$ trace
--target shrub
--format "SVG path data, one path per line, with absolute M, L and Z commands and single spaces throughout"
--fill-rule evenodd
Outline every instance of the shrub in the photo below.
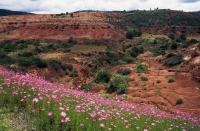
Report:
M 70 74 L 70 77 L 77 77 L 78 75 L 78 73 L 76 69 L 75 68 L 73 69 L 72 70 Z
M 64 66 L 63 64 L 63 69 L 66 70 L 72 71 L 73 70 L 73 66 L 70 64 L 65 64 Z
M 22 58 L 18 60 L 19 67 L 20 66 L 25 67 L 31 67 L 32 65 L 32 60 L 30 59 L 26 59 Z
M 126 64 L 134 62 L 134 58 L 133 58 L 129 56 L 126 56 L 122 57 L 119 61 L 119 63 L 124 64 Z
M 176 105 L 178 105 L 183 104 L 183 100 L 180 98 L 176 100 Z
M 132 57 L 136 57 L 140 54 L 144 52 L 144 47 L 142 46 L 138 47 L 133 47 L 130 52 L 130 54 Z
M 168 83 L 174 83 L 176 81 L 174 79 L 170 78 L 169 80 L 168 78 Z
M 118 74 L 123 75 L 129 75 L 131 72 L 131 70 L 127 68 L 125 69 L 119 69 L 117 72 Z
M 164 61 L 164 65 L 169 66 L 174 66 L 179 64 L 183 62 L 183 57 L 180 55 L 176 56 L 173 56 L 168 58 Z
M 77 44 L 77 42 L 75 38 L 71 37 L 68 39 L 68 43 L 75 44 Z
M 148 81 L 148 78 L 143 76 L 140 78 L 142 81 Z
M 186 33 L 182 32 L 180 36 L 180 40 L 184 41 L 188 38 L 187 37 Z
M 191 44 L 195 44 L 198 43 L 198 40 L 194 39 L 191 39 L 190 42 Z
M 127 93 L 128 87 L 128 80 L 126 76 L 118 75 L 120 74 L 116 74 L 112 76 L 109 84 L 108 91 L 108 92 L 113 93 L 111 92 L 116 92 L 118 94 L 122 94 Z
M 102 83 L 100 82 L 104 83 L 108 83 L 110 80 L 111 76 L 110 72 L 106 71 L 108 70 L 103 69 L 101 70 L 100 70 L 96 76 L 95 81 L 98 83 Z
M 176 50 L 178 47 L 177 42 L 176 44 L 175 42 L 171 44 L 171 48 L 172 50 Z
M 132 39 L 134 37 L 138 37 L 142 35 L 140 34 L 142 34 L 140 30 L 134 29 L 132 30 L 127 31 L 126 36 L 127 39 Z
M 156 83 L 161 83 L 161 80 L 157 80 Z
M 86 91 L 91 91 L 91 88 L 96 84 L 94 83 L 90 83 L 88 84 L 82 85 L 80 89 Z
M 175 40 L 176 38 L 176 34 L 175 33 L 171 33 L 167 36 L 172 40 Z
M 143 64 L 139 64 L 141 65 L 137 66 L 136 71 L 138 73 L 142 73 L 147 71 L 148 69 L 147 65 Z
M 27 68 L 29 67 L 33 67 L 44 68 L 48 66 L 46 65 L 48 65 L 46 61 L 39 58 L 29 57 L 31 58 L 23 57 L 18 59 L 18 63 L 19 65 Z
M 4 65 L 8 66 L 6 65 L 14 64 L 15 63 L 15 59 L 12 58 L 2 53 L 0 53 L 0 64 Z
M 46 61 L 39 58 L 33 58 L 32 61 L 33 66 L 35 66 L 39 68 L 44 68 L 48 66 L 46 65 L 48 65 Z
M 30 57 L 34 55 L 32 52 L 26 52 L 18 54 L 18 56 L 25 57 Z

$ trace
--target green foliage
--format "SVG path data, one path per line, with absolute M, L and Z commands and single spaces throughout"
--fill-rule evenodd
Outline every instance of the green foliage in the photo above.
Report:
M 164 61 L 164 65 L 169 66 L 174 66 L 179 64 L 183 62 L 183 57 L 179 55 L 175 56 L 173 56 L 168 58 Z
M 95 83 L 91 83 L 83 85 L 82 85 L 80 89 L 86 91 L 91 91 L 92 87 L 96 85 Z
M 176 100 L 176 105 L 178 105 L 183 104 L 183 100 L 180 98 Z
M 163 26 L 163 28 L 166 24 L 172 26 L 200 26 L 200 21 L 199 14 L 195 13 L 189 13 L 180 11 L 176 11 L 163 9 L 162 10 L 158 10 L 142 11 L 140 10 L 129 13 L 130 14 L 126 16 L 124 21 L 125 21 L 124 25 L 129 25 L 129 27 L 137 26 L 141 27 L 142 26 L 157 26 L 155 25 Z
M 102 122 L 97 117 L 96 121 L 91 121 L 91 117 L 90 114 L 98 112 L 92 109 L 96 107 L 95 103 L 93 107 L 88 108 L 85 106 L 87 108 L 82 108 L 82 101 L 84 101 L 82 97 L 75 97 L 71 95 L 61 96 L 63 105 L 59 106 L 56 100 L 45 97 L 34 104 L 32 102 L 33 98 L 38 98 L 38 94 L 29 87 L 20 85 L 9 86 L 4 83 L 0 75 L 0 85 L 1 89 L 0 96 L 0 130 L 2 131 L 22 130 L 20 129 L 29 131 L 33 130 L 42 131 L 42 130 L 49 131 L 92 131 L 108 129 L 124 131 L 129 130 L 134 131 L 139 129 L 140 130 L 160 131 L 171 128 L 173 130 L 181 130 L 186 129 L 194 131 L 199 131 L 200 127 L 196 123 L 194 124 L 189 121 L 186 121 L 178 119 L 166 118 L 168 119 L 153 117 L 155 116 L 141 115 L 138 117 L 137 113 L 122 110 L 120 116 L 114 114 L 119 111 L 118 105 L 112 107 L 108 107 L 107 104 L 100 106 L 98 106 L 100 111 L 106 110 L 111 116 Z M 61 112 L 66 112 L 67 116 L 70 120 L 67 123 L 61 124 L 61 118 L 62 120 Z M 128 120 L 129 125 L 130 124 L 129 128 L 125 127 L 124 120 Z M 69 107 L 69 110 L 61 110 L 62 106 L 67 107 Z M 85 111 L 83 112 L 77 111 L 78 106 Z M 109 99 L 113 99 L 110 95 L 103 98 Z M 101 129 L 100 124 L 104 123 L 105 127 Z M 20 120 L 19 126 L 12 123 L 18 123 L 19 118 Z M 111 126 L 115 122 L 116 127 Z M 121 119 L 122 114 L 124 119 L 122 121 Z M 175 127 L 170 125 L 178 125 Z M 182 103 L 181 101 L 176 104 Z M 27 95 L 29 97 L 23 97 Z M 50 112 L 53 115 L 49 115 Z M 21 122 L 21 118 L 23 119 Z
M 134 62 L 134 58 L 133 58 L 130 56 L 127 55 L 123 56 L 121 59 L 120 57 L 119 63 L 122 64 L 128 64 Z
M 117 72 L 118 74 L 123 75 L 128 75 L 132 72 L 131 71 L 129 68 L 124 68 L 126 69 L 119 69 Z
M 139 64 L 141 65 L 137 66 L 136 71 L 138 73 L 140 73 L 147 72 L 148 68 L 147 65 L 143 64 Z
M 118 94 L 122 94 L 127 93 L 128 87 L 128 78 L 126 76 L 118 75 L 120 74 L 116 74 L 112 76 L 108 87 L 108 92 L 113 93 L 111 92 L 116 92 Z
M 178 44 L 174 42 L 174 43 L 171 44 L 171 48 L 172 50 L 176 50 L 178 48 Z
M 70 64 L 65 64 L 64 66 L 63 64 L 63 69 L 66 70 L 72 71 L 73 70 L 73 66 Z
M 47 67 L 47 62 L 46 61 L 39 58 L 31 57 L 28 58 L 22 57 L 18 59 L 18 63 L 20 66 L 28 68 L 29 67 L 34 67 L 43 68 Z
M 143 81 L 148 81 L 148 78 L 144 76 L 143 75 L 140 79 Z
M 110 72 L 104 69 L 103 69 L 101 70 L 100 70 L 96 76 L 95 81 L 95 82 L 100 83 L 108 83 L 110 80 L 111 76 Z
M 78 75 L 78 71 L 74 68 L 73 68 L 70 74 L 70 77 L 77 77 Z
M 11 65 L 9 64 L 14 64 L 15 63 L 15 59 L 12 58 L 8 56 L 3 53 L 0 52 L 0 64 L 7 66 Z
M 34 54 L 31 52 L 22 52 L 24 53 L 19 53 L 18 56 L 23 57 L 32 57 Z
M 13 52 L 24 49 L 28 47 L 28 42 L 24 41 L 2 41 L 4 42 L 0 42 L 0 51 L 9 52 Z
M 176 38 L 176 34 L 175 33 L 171 33 L 167 36 L 172 40 L 175 40 Z
M 157 80 L 156 83 L 159 83 L 157 84 L 161 83 L 161 80 Z
M 170 78 L 169 80 L 168 78 L 168 83 L 174 83 L 176 81 L 172 78 Z
M 132 57 L 136 57 L 140 54 L 144 52 L 144 47 L 142 46 L 138 46 L 140 47 L 135 47 L 131 48 L 130 53 L 130 54 Z
M 141 31 L 137 29 L 133 29 L 126 32 L 126 38 L 129 39 L 133 39 L 133 37 L 138 37 L 142 35 Z
M 68 39 L 68 43 L 73 44 L 77 44 L 77 42 L 75 38 L 71 37 Z

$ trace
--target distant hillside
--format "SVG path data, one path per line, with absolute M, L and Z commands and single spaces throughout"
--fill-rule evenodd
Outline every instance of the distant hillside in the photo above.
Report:
M 178 26 L 200 26 L 200 12 L 196 13 L 197 12 L 186 12 L 180 11 L 168 10 L 164 9 L 166 10 L 161 10 L 143 11 L 142 10 L 136 11 L 131 11 L 126 13 L 124 20 L 125 24 L 129 26 L 133 25 L 140 26 Z
M 5 16 L 18 15 L 27 15 L 32 13 L 22 12 L 18 11 L 14 11 L 2 9 L 0 9 L 0 16 Z

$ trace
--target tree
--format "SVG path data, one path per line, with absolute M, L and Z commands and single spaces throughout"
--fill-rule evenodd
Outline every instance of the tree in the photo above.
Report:
M 108 87 L 108 92 L 112 92 L 110 93 L 115 92 L 119 94 L 122 94 L 127 93 L 128 89 L 128 80 L 126 76 L 118 75 L 120 74 L 116 74 L 112 76 Z
M 168 34 L 168 36 L 171 40 L 175 40 L 176 38 L 176 34 L 175 33 L 172 33 Z
M 137 29 L 133 29 L 126 32 L 126 38 L 129 39 L 133 39 L 133 37 L 138 37 L 142 35 L 141 31 Z

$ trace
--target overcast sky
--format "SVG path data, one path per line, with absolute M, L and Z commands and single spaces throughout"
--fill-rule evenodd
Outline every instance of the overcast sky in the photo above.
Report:
M 147 10 L 156 8 L 165 9 L 183 10 L 186 11 L 199 11 L 200 9 L 200 0 L 0 0 L 0 9 L 8 9 L 12 10 L 25 11 L 37 13 L 52 13 L 71 12 L 81 10 L 100 10 L 104 11 L 119 10 L 128 10 L 143 9 L 147 9 Z

